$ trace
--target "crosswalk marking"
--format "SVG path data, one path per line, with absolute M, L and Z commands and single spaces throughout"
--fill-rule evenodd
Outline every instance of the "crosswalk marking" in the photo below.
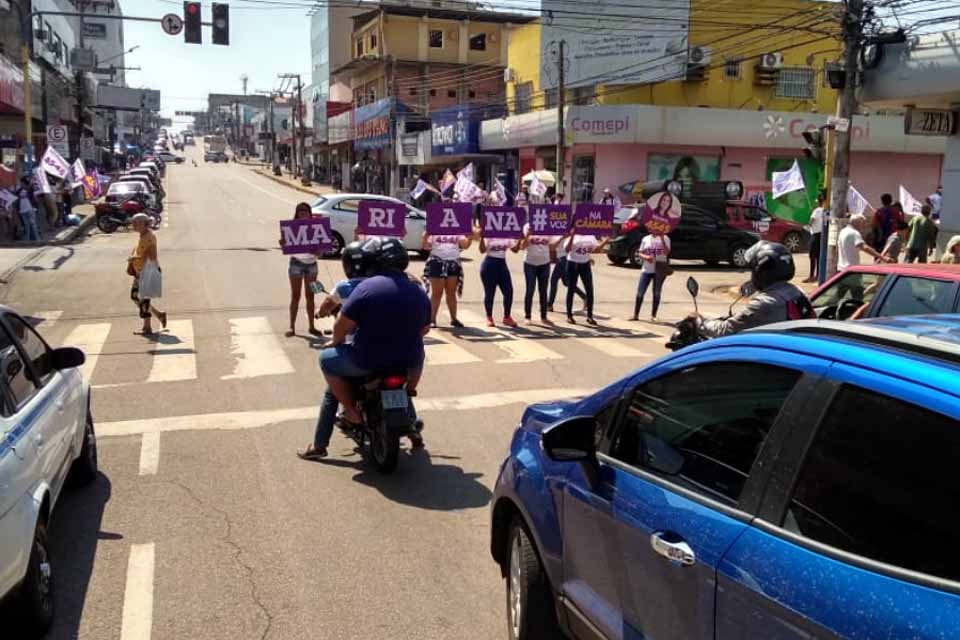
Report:
M 160 432 L 151 432 L 142 434 L 141 451 L 139 465 L 139 475 L 155 475 L 158 470 L 160 454 Z
M 542 344 L 529 338 L 510 334 L 498 328 L 487 328 L 486 330 L 495 333 L 502 338 L 491 343 L 505 353 L 508 357 L 495 361 L 499 364 L 507 364 L 528 363 L 536 361 L 563 359 L 562 355 L 548 348 Z M 483 317 L 468 309 L 459 309 L 458 315 L 462 321 L 470 325 L 484 326 L 486 321 Z
M 426 363 L 430 366 L 462 364 L 479 362 L 481 359 L 460 346 L 453 343 L 437 331 L 433 329 L 424 340 L 425 344 Z
M 100 354 L 109 334 L 111 327 L 111 323 L 95 323 L 93 324 L 82 324 L 73 329 L 64 341 L 64 345 L 82 349 L 87 357 L 81 369 L 84 379 L 90 382 Z
M 47 311 L 42 311 L 29 314 L 30 317 L 37 318 L 40 320 L 40 331 L 48 331 L 59 319 L 63 314 L 63 310 L 49 310 Z
M 231 351 L 236 360 L 233 373 L 220 379 L 228 380 L 294 373 L 294 368 L 273 331 L 266 317 L 230 318 L 231 332 Z
M 613 357 L 629 357 L 648 358 L 653 357 L 653 354 L 640 350 L 631 345 L 622 338 L 618 338 L 601 336 L 595 336 L 586 338 L 575 338 L 578 342 Z
M 189 319 L 169 321 L 166 332 L 158 334 L 158 341 L 154 349 L 154 356 L 150 373 L 146 382 L 165 382 L 197 379 L 197 372 L 193 322 Z
M 154 599 L 155 544 L 151 542 L 146 544 L 135 544 L 130 547 L 123 604 L 120 640 L 150 640 L 152 632 L 152 624 Z

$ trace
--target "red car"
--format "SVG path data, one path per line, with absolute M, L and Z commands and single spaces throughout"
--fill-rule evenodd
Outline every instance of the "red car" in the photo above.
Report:
M 781 243 L 794 253 L 805 250 L 809 242 L 810 234 L 798 223 L 771 216 L 765 209 L 745 202 L 729 202 L 726 206 L 726 213 L 730 226 L 740 229 L 760 234 L 763 240 Z
M 876 317 L 960 313 L 960 264 L 872 264 L 854 266 L 836 274 L 809 296 L 819 318 L 826 319 L 837 319 L 841 320 Z

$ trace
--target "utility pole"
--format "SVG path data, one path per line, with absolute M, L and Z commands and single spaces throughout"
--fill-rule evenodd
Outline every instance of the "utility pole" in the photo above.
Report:
M 837 237 L 840 230 L 848 222 L 847 197 L 849 181 L 849 166 L 853 115 L 857 107 L 856 91 L 859 77 L 859 63 L 864 15 L 864 0 L 848 0 L 842 19 L 842 31 L 844 43 L 844 85 L 838 97 L 836 116 L 847 121 L 847 126 L 837 128 L 831 136 L 833 143 L 832 156 L 833 162 L 829 196 L 830 216 L 827 267 L 827 278 L 837 271 L 838 258 Z
M 299 177 L 302 164 L 302 139 L 299 151 L 297 144 L 297 126 L 298 128 L 297 112 L 301 108 L 302 90 L 301 76 L 297 73 L 287 73 L 283 74 L 279 74 L 278 78 L 285 80 L 291 80 L 295 79 L 297 82 L 297 87 L 296 100 L 291 94 L 291 102 L 294 102 L 292 111 L 290 124 L 292 131 L 292 138 L 291 161 L 294 175 Z M 302 114 L 299 127 L 302 126 Z
M 298 161 L 299 173 L 302 175 L 305 170 L 305 140 L 304 115 L 302 97 L 302 87 L 301 76 L 297 73 L 297 111 L 299 116 L 298 123 L 299 140 L 300 140 Z
M 557 110 L 558 114 L 556 158 L 556 183 L 555 188 L 558 193 L 565 193 L 564 183 L 565 163 L 565 132 L 564 128 L 565 92 L 565 41 L 560 39 L 558 47 L 558 56 L 557 60 L 558 68 Z

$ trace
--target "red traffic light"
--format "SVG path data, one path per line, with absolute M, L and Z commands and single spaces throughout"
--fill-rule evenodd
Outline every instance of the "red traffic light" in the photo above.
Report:
M 187 13 L 191 15 L 196 14 L 200 9 L 199 4 L 193 3 L 187 3 L 186 8 Z

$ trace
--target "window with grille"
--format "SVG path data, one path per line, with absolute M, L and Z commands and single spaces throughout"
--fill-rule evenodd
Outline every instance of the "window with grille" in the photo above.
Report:
M 815 70 L 805 67 L 786 67 L 779 70 L 776 88 L 776 98 L 813 99 L 815 95 Z
M 516 113 L 524 113 L 529 111 L 533 86 L 533 82 L 524 82 L 516 85 L 514 98 L 515 104 L 515 109 Z
M 724 70 L 724 77 L 728 80 L 739 80 L 742 76 L 742 60 L 738 58 L 733 59 L 729 59 L 725 61 Z

